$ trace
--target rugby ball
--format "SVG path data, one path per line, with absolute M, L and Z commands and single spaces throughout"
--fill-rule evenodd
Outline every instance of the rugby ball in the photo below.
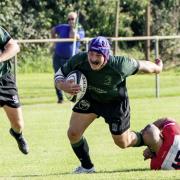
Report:
M 81 88 L 80 92 L 76 95 L 72 95 L 68 93 L 65 92 L 65 95 L 67 99 L 75 103 L 76 102 L 80 100 L 85 94 L 87 89 L 87 80 L 84 74 L 81 72 L 77 70 L 71 72 L 67 75 L 66 80 L 66 81 L 69 80 L 73 80 L 75 84 L 79 84 Z

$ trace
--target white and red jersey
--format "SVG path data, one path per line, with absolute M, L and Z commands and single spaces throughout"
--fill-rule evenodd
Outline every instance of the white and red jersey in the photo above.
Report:
M 162 127 L 163 141 L 163 143 L 156 155 L 156 157 L 152 158 L 151 161 L 151 169 L 156 169 L 154 170 L 163 169 L 169 170 L 172 169 L 176 169 L 180 170 L 180 126 L 175 122 L 170 120 L 166 120 L 168 121 L 165 121 Z

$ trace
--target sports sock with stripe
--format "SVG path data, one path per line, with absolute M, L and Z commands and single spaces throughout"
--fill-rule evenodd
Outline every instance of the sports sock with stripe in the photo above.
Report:
M 89 169 L 93 167 L 93 165 L 90 158 L 89 153 L 89 148 L 87 142 L 85 138 L 80 138 L 82 139 L 78 142 L 74 144 L 71 144 L 73 150 L 76 155 L 80 161 L 81 162 L 81 166 L 87 169 Z
M 142 134 L 139 132 L 132 131 L 136 134 L 137 138 L 137 141 L 135 145 L 132 147 L 137 147 L 144 146 L 145 145 L 143 139 Z

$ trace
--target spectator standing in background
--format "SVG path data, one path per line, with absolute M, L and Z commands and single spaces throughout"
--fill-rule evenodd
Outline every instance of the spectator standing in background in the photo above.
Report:
M 76 12 L 70 12 L 67 18 L 68 24 L 59 24 L 53 27 L 51 31 L 51 36 L 53 39 L 56 38 L 71 38 L 75 40 L 75 41 L 69 42 L 60 42 L 54 43 L 53 48 L 54 53 L 53 56 L 53 65 L 54 73 L 56 73 L 59 68 L 63 65 L 74 55 L 73 52 L 76 54 L 79 50 L 80 46 L 80 42 L 76 41 L 81 39 L 85 37 L 85 33 L 81 25 L 78 24 L 77 19 L 78 19 L 77 14 Z M 62 103 L 63 101 L 63 95 L 61 90 L 55 87 L 57 96 L 58 98 L 58 103 Z

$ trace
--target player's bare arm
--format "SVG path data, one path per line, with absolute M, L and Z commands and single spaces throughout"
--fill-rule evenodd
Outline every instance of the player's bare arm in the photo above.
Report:
M 19 46 L 16 41 L 11 38 L 5 46 L 5 47 L 4 51 L 0 54 L 0 62 L 6 61 L 7 60 L 15 56 L 20 50 Z
M 155 62 L 156 63 L 154 63 L 150 61 L 139 61 L 139 72 L 150 73 L 155 73 L 157 74 L 161 72 L 163 68 L 163 63 L 161 59 L 156 59 Z

